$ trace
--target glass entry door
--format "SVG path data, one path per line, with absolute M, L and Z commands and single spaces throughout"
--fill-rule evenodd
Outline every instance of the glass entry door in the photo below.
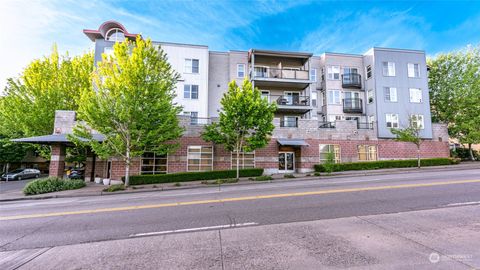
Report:
M 279 173 L 293 173 L 295 170 L 294 152 L 280 152 L 279 155 Z

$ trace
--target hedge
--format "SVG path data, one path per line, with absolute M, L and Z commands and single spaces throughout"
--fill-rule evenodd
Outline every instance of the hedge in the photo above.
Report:
M 130 185 L 154 184 L 161 183 L 184 182 L 203 180 L 208 180 L 227 179 L 236 177 L 236 170 L 222 170 L 220 171 L 192 172 L 185 172 L 168 174 L 146 175 L 140 175 L 130 176 L 129 183 L 130 181 Z M 240 169 L 240 177 L 254 177 L 259 176 L 263 174 L 263 168 L 253 168 L 251 169 Z M 121 180 L 124 181 L 124 176 Z
M 83 180 L 64 180 L 54 177 L 50 177 L 48 178 L 35 180 L 30 182 L 24 187 L 23 192 L 26 195 L 31 195 L 47 193 L 60 191 L 67 190 L 77 189 L 87 186 Z
M 364 162 L 340 163 L 333 165 L 333 171 L 335 172 L 339 171 L 358 170 L 371 170 L 387 168 L 417 167 L 417 159 L 410 159 L 408 160 L 387 160 Z M 430 166 L 447 165 L 458 164 L 459 161 L 457 159 L 447 158 L 432 158 L 430 159 L 421 159 L 421 166 Z M 318 164 L 313 166 L 316 172 L 324 172 L 326 171 L 323 164 Z

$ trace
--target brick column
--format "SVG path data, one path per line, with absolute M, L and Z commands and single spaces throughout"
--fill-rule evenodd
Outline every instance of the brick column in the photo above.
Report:
M 51 146 L 51 155 L 49 171 L 49 176 L 63 178 L 64 174 L 65 162 L 66 149 L 65 145 L 59 144 L 55 144 Z

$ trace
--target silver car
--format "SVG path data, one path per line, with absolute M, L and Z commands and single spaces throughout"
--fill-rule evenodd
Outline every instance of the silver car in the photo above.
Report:
M 38 178 L 40 175 L 40 171 L 36 169 L 17 169 L 10 172 L 3 174 L 1 178 L 6 181 L 17 180 L 19 180 L 31 178 Z

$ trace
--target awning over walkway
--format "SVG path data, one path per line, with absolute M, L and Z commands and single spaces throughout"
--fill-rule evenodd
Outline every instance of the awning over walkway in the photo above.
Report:
M 28 143 L 39 144 L 46 144 L 44 145 L 57 144 L 59 143 L 64 144 L 72 144 L 74 143 L 67 138 L 68 134 L 51 134 L 53 135 L 48 135 L 31 137 L 15 139 L 10 140 L 16 142 Z M 94 140 L 101 142 L 104 140 L 104 135 L 100 134 L 92 134 Z M 82 141 L 86 141 L 86 139 L 82 138 L 78 138 Z
M 283 146 L 309 146 L 309 144 L 303 139 L 277 139 L 278 144 L 279 144 Z

